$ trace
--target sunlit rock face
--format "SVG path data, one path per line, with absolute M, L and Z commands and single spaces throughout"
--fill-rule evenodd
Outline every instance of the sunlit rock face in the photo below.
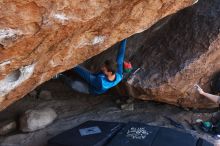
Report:
M 126 59 L 131 61 L 136 71 L 133 75 L 131 75 L 120 84 L 119 88 L 116 88 L 119 93 L 124 94 L 145 100 L 151 100 L 173 104 L 178 106 L 194 108 L 212 108 L 220 106 L 199 95 L 194 88 L 194 84 L 198 84 L 202 86 L 206 92 L 210 92 L 210 85 L 212 79 L 216 73 L 220 72 L 220 0 L 202 0 L 193 6 L 185 9 L 171 16 L 167 17 L 160 21 L 144 32 L 131 37 L 128 40 Z M 100 62 L 106 59 L 110 59 L 115 56 L 119 46 L 119 43 L 117 45 L 97 56 L 89 60 L 85 65 L 95 70 L 98 69 Z
M 0 88 L 0 111 L 29 92 L 42 83 L 48 80 L 53 76 L 58 73 L 66 70 L 103 51 L 117 42 L 136 33 L 147 29 L 160 19 L 185 7 L 192 5 L 196 1 L 192 0 L 115 0 L 111 1 L 107 0 L 45 0 L 1 0 L 0 3 Z

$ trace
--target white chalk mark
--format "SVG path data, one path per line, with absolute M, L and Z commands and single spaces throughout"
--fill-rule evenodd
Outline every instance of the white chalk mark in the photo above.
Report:
M 63 13 L 57 13 L 53 15 L 54 18 L 62 22 L 63 23 L 65 23 L 66 20 L 67 22 L 70 18 L 66 15 Z
M 57 65 L 57 63 L 56 65 L 53 59 L 51 59 L 49 63 L 50 63 L 51 67 L 56 67 Z
M 1 67 L 11 63 L 11 61 L 6 61 L 2 63 L 1 62 L 0 67 Z
M 4 70 L 6 65 L 10 64 L 12 62 L 10 61 L 6 61 L 0 64 L 0 71 Z
M 3 96 L 7 95 L 10 91 L 14 89 L 22 83 L 29 78 L 30 78 L 33 73 L 35 65 L 36 64 L 31 64 L 33 65 L 29 65 L 21 68 L 13 72 L 8 75 L 2 80 L 0 80 L 0 102 L 4 100 Z
M 168 16 L 170 17 L 166 18 L 166 20 L 165 20 L 156 26 L 152 31 L 153 32 L 160 30 L 162 28 L 171 20 L 172 16 Z
M 148 28 L 140 28 L 140 29 L 135 32 L 137 33 L 141 33 L 147 29 Z
M 198 2 L 199 0 L 194 0 L 193 4 L 199 3 Z
M 81 47 L 85 46 L 89 44 L 88 42 L 90 41 L 81 39 L 79 43 L 75 45 L 75 48 L 83 48 Z
M 0 43 L 5 43 L 3 42 L 7 39 L 11 39 L 9 38 L 13 39 L 17 37 L 18 35 L 22 35 L 22 32 L 19 30 L 8 28 L 3 28 L 5 29 L 0 29 Z
M 100 36 L 96 36 L 92 39 L 91 40 L 82 38 L 81 39 L 78 44 L 75 44 L 75 48 L 81 48 L 87 45 L 95 45 L 103 43 L 105 39 L 105 36 L 104 36 L 98 35 Z
M 95 38 L 91 41 L 92 45 L 94 45 L 99 44 L 104 42 L 105 38 L 105 36 L 100 36 L 102 35 L 98 36 L 94 37 Z

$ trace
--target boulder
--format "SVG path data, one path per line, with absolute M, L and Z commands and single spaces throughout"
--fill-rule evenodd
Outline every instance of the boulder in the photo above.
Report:
M 53 122 L 57 117 L 57 115 L 55 111 L 53 109 L 49 108 L 42 108 L 37 110 L 35 109 L 26 111 L 20 118 L 20 130 L 23 132 L 32 132 L 43 128 L 47 126 Z
M 181 9 L 193 4 L 196 0 L 122 0 L 118 1 L 100 0 L 81 1 L 71 0 L 66 0 L 62 1 L 58 0 L 49 1 L 41 0 L 30 0 L 26 1 L 16 0 L 1 0 L 0 3 L 0 88 L 0 110 L 4 109 L 12 103 L 21 98 L 29 92 L 44 82 L 50 79 L 55 75 L 71 68 L 80 63 L 105 50 L 117 42 L 134 34 L 145 30 L 164 17 L 176 12 Z
M 117 93 L 127 95 L 144 100 L 152 100 L 172 104 L 183 107 L 196 108 L 214 108 L 220 106 L 214 103 L 198 94 L 194 88 L 194 84 L 198 84 L 202 86 L 206 92 L 211 92 L 210 85 L 215 74 L 220 71 L 220 0 L 201 0 L 195 5 L 180 11 L 172 16 L 167 17 L 160 21 L 144 32 L 131 37 L 128 40 L 126 55 L 126 59 L 131 61 L 134 67 L 133 73 L 128 76 L 117 88 Z M 106 59 L 111 59 L 115 56 L 119 47 L 119 43 L 111 48 L 87 61 L 84 65 L 93 70 L 97 70 L 100 66 L 100 62 Z
M 8 134 L 16 130 L 17 129 L 17 125 L 16 121 L 8 120 L 9 121 L 5 121 L 1 123 L 0 124 L 0 135 L 3 136 Z

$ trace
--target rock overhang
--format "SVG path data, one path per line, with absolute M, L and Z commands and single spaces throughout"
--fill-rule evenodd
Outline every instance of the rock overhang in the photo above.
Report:
M 90 1 L 87 2 L 81 1 L 66 0 L 61 2 L 57 0 L 53 1 L 34 0 L 22 1 L 17 0 L 13 1 L 8 1 L 4 0 L 0 2 L 1 13 L 0 14 L 0 71 L 0 78 L 2 86 L 0 91 L 2 90 L 0 109 L 2 110 L 15 101 L 21 98 L 26 94 L 42 83 L 48 80 L 56 74 L 70 68 L 103 51 L 117 42 L 134 34 L 145 30 L 162 18 L 179 10 L 191 5 L 196 1 L 190 0 L 181 1 L 175 0 L 162 1 L 158 0 L 136 0 L 128 1 L 124 0 L 117 2 L 104 0 Z M 20 77 L 11 86 L 7 81 L 9 75 L 20 70 Z M 25 69 L 31 66 L 31 72 L 25 73 Z M 9 91 L 2 87 L 7 85 L 11 87 Z

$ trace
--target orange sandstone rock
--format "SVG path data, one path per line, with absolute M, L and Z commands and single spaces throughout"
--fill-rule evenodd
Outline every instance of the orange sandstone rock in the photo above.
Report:
M 39 85 L 48 80 L 56 74 L 71 68 L 91 57 L 101 52 L 117 42 L 136 33 L 147 29 L 160 19 L 185 7 L 192 5 L 195 0 L 118 0 L 116 1 L 102 0 L 27 0 L 23 1 L 19 0 L 1 0 L 0 3 L 0 88 L 0 110 L 2 110 L 15 101 L 19 99 Z

